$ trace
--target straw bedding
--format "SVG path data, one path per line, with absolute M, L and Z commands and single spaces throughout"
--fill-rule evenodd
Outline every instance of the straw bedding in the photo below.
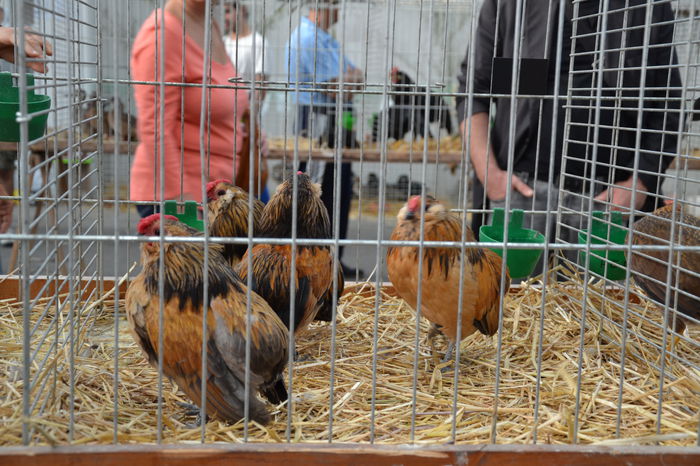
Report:
M 651 343 L 661 344 L 660 318 L 655 308 L 645 303 L 633 304 L 642 317 L 629 314 L 620 432 L 615 433 L 620 385 L 622 328 L 613 322 L 622 322 L 621 297 L 605 298 L 589 293 L 583 355 L 579 355 L 582 282 L 574 286 L 558 284 L 548 287 L 546 296 L 537 437 L 539 443 L 573 443 L 578 361 L 582 357 L 578 443 L 691 445 L 696 442 L 700 404 L 700 357 L 697 342 L 700 332 L 695 328 L 671 350 L 687 360 L 666 356 L 661 426 L 656 426 L 659 394 L 661 354 Z M 339 442 L 369 442 L 372 419 L 372 360 L 375 297 L 371 284 L 360 284 L 340 301 L 337 331 L 332 434 L 329 430 L 330 363 L 331 326 L 317 323 L 296 343 L 302 360 L 295 363 L 290 440 L 297 442 Z M 497 443 L 527 443 L 533 440 L 539 331 L 542 289 L 527 285 L 507 297 L 503 322 L 501 366 L 496 419 Z M 114 436 L 114 300 L 107 296 L 74 317 L 81 324 L 75 327 L 74 422 L 73 444 L 113 443 Z M 379 309 L 374 434 L 376 443 L 410 443 L 412 428 L 415 320 L 412 310 L 399 298 L 383 294 Z M 29 319 L 34 323 L 43 312 L 49 312 L 32 339 L 33 348 L 47 335 L 32 365 L 34 385 L 30 399 L 39 401 L 29 418 L 33 444 L 69 444 L 70 381 L 69 348 L 60 348 L 69 336 L 66 311 L 58 315 L 48 299 L 34 308 Z M 489 443 L 494 419 L 497 339 L 475 334 L 463 340 L 458 385 L 455 439 L 457 443 Z M 120 443 L 148 443 L 157 441 L 157 372 L 149 366 L 134 343 L 121 312 L 119 322 L 119 348 L 117 437 Z M 414 442 L 442 444 L 452 441 L 453 369 L 440 371 L 425 339 L 428 324 L 422 321 L 417 371 Z M 0 302 L 0 445 L 21 445 L 22 421 L 22 307 L 18 302 Z M 176 402 L 188 401 L 168 379 L 163 381 L 163 443 L 199 441 L 201 432 Z M 269 406 L 275 417 L 269 426 L 250 425 L 248 442 L 278 442 L 287 440 L 288 405 Z M 206 425 L 207 442 L 244 442 L 243 423 L 232 425 L 212 420 Z M 591 291 L 606 294 L 602 285 L 590 284 Z M 46 356 L 48 361 L 41 374 L 35 371 Z M 438 340 L 440 358 L 446 342 Z M 36 414 L 45 402 L 44 413 Z

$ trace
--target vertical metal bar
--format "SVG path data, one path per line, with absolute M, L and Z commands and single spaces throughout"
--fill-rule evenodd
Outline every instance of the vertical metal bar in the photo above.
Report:
M 543 292 L 541 301 L 537 348 L 537 361 L 535 393 L 535 404 L 533 424 L 533 444 L 537 443 L 538 428 L 541 397 L 542 363 L 545 313 L 547 290 L 549 279 L 548 260 L 550 248 L 552 196 L 548 196 L 546 210 L 545 241 L 543 255 L 544 259 L 542 288 Z M 566 0 L 559 0 L 559 6 L 557 28 L 557 39 L 554 88 L 554 100 L 552 106 L 552 114 L 550 148 L 550 161 L 548 175 L 548 186 L 552 186 L 554 179 L 554 165 L 553 160 L 556 156 L 558 148 L 556 146 L 559 112 L 561 64 L 563 49 L 563 30 L 565 21 L 572 21 L 572 18 L 565 18 Z M 570 58 L 569 70 L 573 69 L 574 58 Z M 573 45 L 569 54 L 574 51 Z M 546 46 L 545 51 L 551 48 Z M 571 37 L 567 38 L 571 43 Z
M 179 202 L 184 202 L 184 168 L 186 165 L 184 156 L 185 146 L 185 132 L 184 128 L 185 116 L 185 87 L 181 87 L 180 90 L 180 167 L 181 171 L 179 193 Z M 181 11 L 182 31 L 183 29 L 182 39 L 180 44 L 182 57 L 181 70 L 181 80 L 184 84 L 186 78 L 185 67 L 187 56 L 187 52 L 186 41 L 187 37 L 186 30 L 187 24 L 186 1 L 183 1 Z
M 69 295 L 68 299 L 69 305 L 69 381 L 70 386 L 69 405 L 69 432 L 68 437 L 70 442 L 74 441 L 75 417 L 75 387 L 76 375 L 75 360 L 76 328 L 78 324 L 75 311 L 76 305 L 75 299 L 76 289 L 76 281 L 70 278 L 69 285 Z M 72 192 L 74 184 L 74 149 L 73 112 L 68 112 L 68 126 L 70 130 L 68 134 L 69 149 L 67 153 L 68 159 L 68 206 L 71 220 L 75 222 L 75 199 Z M 68 102 L 73 102 L 73 65 L 75 61 L 74 38 L 74 26 L 70 19 L 74 17 L 68 1 L 66 3 L 67 33 L 68 49 L 67 80 Z M 74 249 L 75 245 L 73 225 L 68 227 L 68 270 L 69 278 L 74 275 L 75 267 Z
M 675 283 L 675 293 L 677 297 L 680 281 L 677 273 L 675 282 L 670 281 L 673 275 L 674 253 L 677 229 L 682 227 L 677 224 L 682 221 L 682 215 L 679 215 L 677 209 L 673 207 L 671 215 L 671 222 L 669 235 L 668 256 L 666 275 L 666 286 L 664 301 L 663 331 L 659 380 L 659 386 L 657 406 L 656 433 L 660 435 L 661 431 L 663 408 L 663 397 L 666 374 L 668 333 L 671 322 L 670 307 L 672 283 Z M 647 0 L 644 36 L 644 43 L 641 68 L 640 95 L 643 96 L 646 84 L 646 72 L 648 64 L 650 33 L 652 23 L 653 3 Z M 639 151 L 641 143 L 642 112 L 644 100 L 640 99 L 638 103 L 638 110 L 637 128 L 635 144 L 635 150 Z M 683 86 L 679 120 L 679 133 L 683 131 L 685 115 L 684 101 L 687 83 Z M 634 207 L 638 170 L 638 157 L 635 157 L 633 176 L 632 204 Z M 674 199 L 677 199 L 678 187 L 678 170 L 674 190 Z M 672 65 L 674 53 L 673 49 L 669 59 Z M 682 267 L 678 258 L 675 262 L 678 268 Z M 695 10 L 693 4 L 690 11 Z M 670 87 L 670 82 L 666 85 Z M 686 62 L 686 71 L 688 66 Z M 680 133 L 678 140 L 680 142 Z
M 466 147 L 462 157 L 466 160 L 462 160 L 460 176 L 463 182 L 463 188 L 460 193 L 460 205 L 464 206 L 461 225 L 462 229 L 460 256 L 460 277 L 458 315 L 457 322 L 461 322 L 463 307 L 462 301 L 464 294 L 464 263 L 466 251 L 465 245 L 467 225 L 466 221 L 467 217 L 468 193 L 470 186 L 466 174 L 471 154 L 471 145 L 467 143 L 471 134 L 471 116 L 473 107 L 474 91 L 474 75 L 475 51 L 471 48 L 469 56 L 467 87 L 465 91 L 467 95 L 466 108 L 466 122 L 467 134 L 463 135 Z M 459 346 L 456 346 L 455 367 L 453 380 L 451 434 L 452 443 L 456 442 L 457 423 L 458 389 L 460 358 Z M 469 28 L 470 44 L 476 44 L 477 22 L 477 16 L 472 9 L 472 20 Z M 457 341 L 461 340 L 461 325 L 458 325 Z
M 524 19 L 523 2 L 517 2 L 515 13 L 513 67 L 511 77 L 512 88 L 511 89 L 509 121 L 508 154 L 513 154 L 515 149 L 515 137 L 517 102 L 517 98 L 519 83 L 519 75 L 522 34 L 522 23 Z M 508 250 L 506 246 L 508 239 L 510 212 L 510 205 L 512 193 L 513 157 L 508 156 L 507 175 L 503 240 L 503 248 L 500 289 L 505 289 L 505 272 Z M 496 443 L 497 437 L 497 429 L 500 377 L 501 379 L 500 365 L 502 353 L 502 327 L 503 313 L 499 311 L 499 322 L 497 336 L 497 344 L 496 367 L 493 410 L 490 443 Z M 500 302 L 499 309 L 503 308 Z
M 423 267 L 425 246 L 425 219 L 423 213 L 425 211 L 426 195 L 426 189 L 425 191 L 428 145 L 428 140 L 424 137 L 422 154 L 421 191 L 421 219 L 420 217 L 418 277 L 416 317 L 416 333 L 413 366 L 412 396 L 410 440 L 413 444 L 415 440 L 417 405 L 417 394 L 420 334 L 420 320 L 422 308 L 422 298 L 423 290 L 422 284 L 424 273 Z M 428 24 L 428 50 L 432 49 L 433 0 L 429 5 Z M 427 104 L 423 110 L 424 114 L 424 134 L 427 134 L 429 126 L 428 120 L 429 112 L 429 107 Z M 429 103 L 430 91 L 430 87 L 426 86 L 425 90 L 426 100 Z M 431 70 L 428 66 L 427 77 L 427 82 L 431 82 Z M 455 346 L 455 351 L 459 352 L 459 342 L 454 342 Z
M 623 304 L 623 312 L 622 331 L 620 347 L 621 354 L 620 357 L 620 366 L 619 387 L 617 401 L 617 407 L 615 433 L 615 438 L 620 438 L 621 433 L 622 411 L 622 407 L 627 358 L 627 346 L 629 310 L 630 272 L 631 268 L 628 266 L 626 269 Z M 623 66 L 626 41 L 627 36 L 623 33 L 621 47 L 620 62 L 617 66 Z M 631 235 L 628 235 L 627 242 L 628 249 L 626 252 L 626 257 L 631 257 Z M 624 11 L 623 29 L 626 29 L 629 10 Z M 620 89 L 622 86 L 622 73 L 619 73 L 617 85 Z M 624 7 L 629 9 L 629 0 Z M 616 91 L 619 97 L 620 90 Z M 634 206 L 634 200 L 632 200 L 632 206 Z
M 254 194 L 257 187 L 255 181 L 255 162 L 258 139 L 256 135 L 258 110 L 257 105 L 257 90 L 255 90 L 256 36 L 255 32 L 256 14 L 257 8 L 253 2 L 250 10 L 252 14 L 251 21 L 253 25 L 252 38 L 252 49 L 253 77 L 250 84 L 249 126 L 248 133 L 251 143 L 249 147 L 249 153 L 241 155 L 250 159 L 248 175 L 249 179 L 248 216 L 248 250 L 252 251 L 253 246 L 254 214 Z M 253 273 L 252 262 L 252 254 L 249 254 L 247 264 L 246 310 L 245 351 L 245 373 L 244 384 L 245 388 L 244 411 L 244 442 L 248 442 L 249 432 L 249 424 L 248 420 L 250 399 L 249 401 L 251 347 L 250 346 L 252 337 L 251 330 L 252 322 L 251 293 Z M 237 16 L 240 16 L 240 8 L 237 8 Z M 238 51 L 238 39 L 236 45 L 236 54 Z
M 21 261 L 23 316 L 23 385 L 22 398 L 24 419 L 22 423 L 22 443 L 27 446 L 30 442 L 30 434 L 29 429 L 31 413 L 30 408 L 30 397 L 32 384 L 30 368 L 30 350 L 31 346 L 30 329 L 31 324 L 30 317 L 30 280 L 28 244 L 23 241 L 20 249 Z M 20 73 L 18 78 L 19 98 L 19 112 L 17 116 L 20 131 L 19 156 L 18 162 L 20 191 L 25 199 L 27 192 L 27 166 L 26 162 L 28 158 L 28 109 L 26 93 L 27 86 L 25 73 Z M 23 44 L 25 40 L 24 23 L 24 1 L 19 1 L 16 5 L 18 11 L 15 32 L 17 43 Z M 29 214 L 28 202 L 20 202 L 20 233 L 28 234 Z M 24 70 L 26 66 L 24 53 L 17 53 L 17 64 L 19 70 Z
M 209 128 L 205 121 L 205 117 L 208 113 L 207 96 L 211 74 L 211 29 L 210 24 L 211 20 L 211 0 L 206 0 L 205 11 L 204 54 L 202 92 L 200 106 L 199 146 L 200 156 L 200 165 L 202 177 L 202 199 L 206 199 L 206 185 L 208 169 L 208 152 L 205 146 L 205 129 Z M 209 278 L 209 227 L 208 222 L 203 222 L 204 226 L 203 285 L 202 323 L 201 362 L 202 371 L 201 376 L 201 444 L 206 442 L 206 421 L 207 369 L 207 347 L 208 333 L 207 322 L 209 310 L 208 282 Z M 246 383 L 245 387 L 246 393 L 244 409 L 245 421 L 247 426 L 249 373 L 246 371 Z M 246 369 L 249 367 L 249 348 L 246 348 Z
M 372 390 L 370 408 L 370 443 L 374 444 L 376 437 L 376 405 L 377 371 L 378 331 L 380 306 L 382 301 L 382 292 L 381 294 L 384 257 L 383 242 L 384 234 L 385 200 L 387 164 L 387 132 L 388 128 L 386 114 L 386 109 L 388 105 L 388 89 L 387 82 L 389 69 L 385 69 L 384 80 L 381 97 L 384 104 L 384 114 L 380 117 L 380 134 L 379 143 L 381 174 L 379 182 L 379 209 L 377 227 L 376 271 L 375 280 L 375 299 L 372 343 Z M 396 0 L 388 0 L 386 4 L 386 32 L 385 39 L 386 47 L 384 51 L 384 63 L 389 64 L 389 43 L 393 40 L 393 36 L 390 32 L 389 25 L 391 18 L 392 5 L 396 8 Z
M 338 283 L 337 279 L 338 261 L 338 246 L 340 222 L 340 204 L 342 161 L 342 154 L 344 143 L 342 136 L 343 132 L 344 96 L 343 96 L 345 80 L 345 42 L 347 6 L 346 1 L 342 0 L 340 6 L 343 16 L 341 23 L 341 35 L 340 46 L 338 92 L 335 102 L 336 110 L 336 118 L 340 118 L 335 125 L 335 137 L 334 164 L 333 205 L 332 234 L 335 241 L 335 248 L 332 260 L 332 271 L 333 275 L 331 285 L 333 292 L 333 300 L 331 314 L 332 320 L 330 355 L 329 394 L 329 408 L 328 443 L 332 443 L 333 433 L 335 382 L 335 373 L 336 331 L 335 319 L 337 300 L 336 301 Z M 353 137 L 353 131 L 349 137 Z
M 599 47 L 597 51 L 599 64 L 598 69 L 594 71 L 597 76 L 593 142 L 592 157 L 592 172 L 590 179 L 588 210 L 588 231 L 591 231 L 593 218 L 591 214 L 593 207 L 593 202 L 595 186 L 600 123 L 602 94 L 603 87 L 604 57 L 607 39 L 608 27 L 609 0 L 601 0 L 603 4 L 603 11 L 598 20 L 598 30 L 600 34 L 598 43 Z M 590 248 L 592 235 L 588 234 L 586 244 L 586 257 L 584 267 L 584 276 L 579 346 L 578 351 L 574 423 L 573 436 L 572 442 L 578 444 L 578 438 L 583 359 L 587 313 L 588 309 L 589 279 L 589 265 L 591 252 Z
M 116 258 L 120 257 L 120 233 L 119 212 L 120 196 L 119 185 L 120 181 L 119 170 L 119 128 L 120 119 L 119 115 L 115 115 L 117 123 L 113 156 L 114 184 L 114 209 L 113 213 L 114 229 L 114 241 L 113 245 L 114 251 L 114 304 L 114 381 L 113 388 L 114 392 L 113 437 L 113 443 L 118 444 L 119 410 L 119 347 L 120 342 L 119 338 L 120 324 L 119 306 L 120 292 L 117 279 L 120 275 L 119 262 Z M 114 77 L 118 78 L 118 55 L 119 51 L 117 41 L 118 17 L 114 3 L 108 3 L 107 7 L 113 17 L 112 26 L 112 37 L 113 69 Z M 100 51 L 103 43 L 101 27 L 98 22 L 98 33 L 100 37 L 100 45 L 97 50 Z M 114 89 L 115 103 L 119 97 L 117 90 L 118 85 L 115 80 Z M 98 2 L 98 8 L 101 13 L 102 9 Z M 127 22 L 131 19 L 127 13 Z M 101 83 L 98 78 L 98 86 L 101 87 Z M 98 58 L 98 63 L 102 62 Z M 98 70 L 102 68 L 98 66 Z
M 159 199 L 160 212 L 164 212 L 165 158 L 164 144 L 165 134 L 165 110 L 165 45 L 166 30 L 165 0 L 160 0 L 160 8 L 154 13 L 156 50 L 155 55 L 155 66 L 158 85 L 158 99 L 153 99 L 160 104 L 158 109 L 159 131 L 155 132 L 157 140 L 155 145 L 157 152 L 154 156 L 154 162 L 158 160 L 155 172 L 159 173 L 160 186 L 158 196 L 154 198 Z M 163 392 L 164 316 L 164 277 L 164 242 L 165 230 L 161 228 L 159 238 L 159 258 L 158 281 L 159 304 L 158 325 L 158 341 L 157 418 L 157 429 L 156 442 L 161 445 L 163 438 Z M 160 21 L 157 19 L 160 13 Z M 160 42 L 158 36 L 160 32 Z
M 358 194 L 357 226 L 355 238 L 359 239 L 361 235 L 361 227 L 363 219 L 362 207 L 364 198 L 363 195 L 362 178 L 364 171 L 365 146 L 364 141 L 360 140 L 360 157 L 358 170 L 359 172 Z M 366 2 L 365 30 L 364 45 L 363 64 L 362 69 L 364 74 L 362 82 L 367 83 L 368 79 L 369 43 L 370 19 L 371 2 Z M 364 126 L 366 120 L 366 93 L 360 94 L 360 120 Z M 355 269 L 359 268 L 360 247 L 355 248 Z M 358 275 L 354 275 L 356 280 L 359 278 Z
M 289 397 L 287 401 L 287 422 L 285 434 L 286 442 L 291 443 L 291 437 L 294 402 L 293 397 L 293 383 L 295 342 L 294 331 L 296 290 L 295 286 L 296 278 L 296 243 L 298 207 L 297 203 L 298 191 L 298 181 L 297 176 L 292 176 L 292 215 L 290 267 L 290 307 L 288 353 L 288 389 Z M 295 107 L 298 111 L 300 91 L 300 70 L 299 64 L 301 60 L 301 33 L 296 36 L 296 49 L 295 58 L 290 55 L 289 60 L 295 60 L 295 85 L 294 94 Z M 299 162 L 299 135 L 297 134 L 294 141 L 293 170 L 297 169 Z M 302 1 L 297 0 L 297 11 L 301 11 Z M 297 29 L 301 24 L 301 12 L 298 20 Z M 292 79 L 288 71 L 288 80 Z M 291 14 L 290 16 L 290 30 L 291 28 Z

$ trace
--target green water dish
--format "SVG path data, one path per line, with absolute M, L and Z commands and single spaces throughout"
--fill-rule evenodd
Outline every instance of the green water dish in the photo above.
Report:
M 183 204 L 178 205 L 177 201 L 164 201 L 164 214 L 175 216 L 180 221 L 200 231 L 204 231 L 204 225 L 203 220 L 200 219 L 198 214 L 199 204 L 194 201 L 185 201 L 183 210 L 181 212 L 180 208 Z
M 624 245 L 627 231 L 622 225 L 622 213 L 617 211 L 610 212 L 610 223 L 604 221 L 605 213 L 600 211 L 593 211 L 591 244 L 617 244 Z M 625 278 L 625 273 L 626 259 L 623 251 L 592 250 L 589 260 L 588 270 L 611 280 L 621 280 Z M 587 244 L 588 240 L 588 231 L 584 230 L 578 233 L 578 244 Z M 582 249 L 579 253 L 579 264 L 585 265 L 587 252 Z
M 542 254 L 544 248 L 540 247 L 535 249 L 508 249 L 507 264 L 511 278 L 522 278 L 530 276 Z M 531 243 L 541 245 L 545 243 L 544 235 L 534 230 L 522 227 L 524 211 L 519 209 L 514 209 L 510 216 L 507 241 L 514 243 Z M 503 208 L 496 208 L 493 215 L 492 224 L 481 226 L 478 239 L 482 242 L 502 242 L 504 238 L 505 213 Z M 503 255 L 502 248 L 493 248 L 491 249 L 502 257 Z
M 14 86 L 11 73 L 3 72 L 0 76 L 0 141 L 15 142 L 20 142 L 20 126 L 17 121 L 17 114 L 20 110 L 19 99 L 19 88 Z M 30 141 L 40 138 L 44 133 L 49 113 L 35 114 L 48 110 L 51 105 L 51 99 L 48 95 L 36 94 L 33 89 L 28 89 L 27 94 L 27 109 L 30 119 L 28 123 L 28 137 Z M 33 74 L 26 74 L 26 82 L 28 87 L 34 87 L 34 78 Z

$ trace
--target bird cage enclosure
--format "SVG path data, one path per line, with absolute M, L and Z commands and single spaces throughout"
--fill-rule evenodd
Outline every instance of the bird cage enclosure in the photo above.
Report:
M 243 1 L 145 0 L 0 0 L 14 43 L 38 37 L 46 44 L 38 57 L 16 50 L 0 96 L 0 119 L 10 91 L 18 97 L 5 120 L 17 130 L 0 143 L 0 155 L 16 152 L 15 189 L 0 198 L 13 204 L 13 227 L 2 235 L 0 291 L 0 458 L 24 463 L 77 461 L 84 457 L 109 462 L 171 460 L 183 453 L 196 460 L 388 463 L 660 461 L 695 464 L 700 454 L 700 157 L 698 86 L 700 3 L 693 0 L 528 0 Z M 231 225 L 219 221 L 225 209 L 240 209 Z

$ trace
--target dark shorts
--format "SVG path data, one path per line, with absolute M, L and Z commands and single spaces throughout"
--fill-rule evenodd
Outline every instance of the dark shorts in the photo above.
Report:
M 138 205 L 137 204 L 136 209 L 140 217 L 143 218 L 147 217 L 155 213 L 159 212 L 159 206 L 157 205 Z
M 13 170 L 15 167 L 15 162 L 17 159 L 17 151 L 0 151 L 0 170 L 5 171 Z

